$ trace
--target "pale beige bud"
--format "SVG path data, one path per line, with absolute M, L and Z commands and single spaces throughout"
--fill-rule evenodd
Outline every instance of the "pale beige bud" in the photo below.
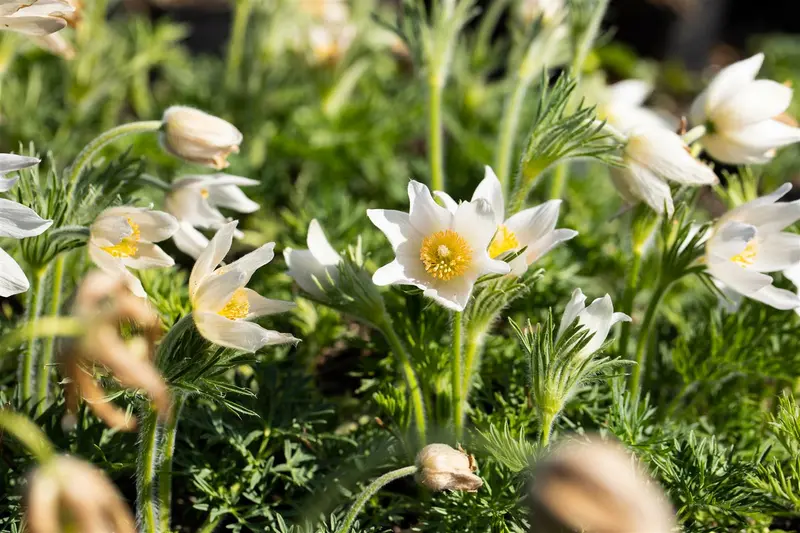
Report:
M 27 530 L 31 533 L 58 533 L 63 531 L 135 533 L 134 519 L 116 487 L 103 472 L 86 462 L 67 456 L 57 456 L 35 470 L 30 477 L 27 496 Z
M 481 478 L 474 474 L 477 469 L 474 457 L 467 454 L 461 449 L 457 450 L 445 444 L 430 444 L 422 449 L 417 456 L 416 461 L 418 482 L 433 491 L 453 490 L 471 492 L 475 492 L 482 486 L 483 482 Z
M 531 522 L 531 532 L 546 533 L 577 531 L 588 533 L 669 533 L 676 527 L 673 511 L 664 493 L 639 467 L 635 459 L 619 444 L 593 438 L 588 442 L 572 442 L 556 449 L 554 453 L 537 464 L 532 489 L 533 514 Z
M 163 147 L 172 154 L 185 160 L 217 169 L 225 169 L 229 164 L 226 158 L 232 153 L 238 153 L 243 137 L 241 132 L 231 124 L 224 120 L 194 108 L 183 106 L 172 106 L 165 111 L 163 117 L 164 124 L 161 139 Z

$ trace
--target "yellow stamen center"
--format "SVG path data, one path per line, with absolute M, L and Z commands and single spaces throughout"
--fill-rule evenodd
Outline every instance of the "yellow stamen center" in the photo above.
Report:
M 231 320 L 236 320 L 245 318 L 249 314 L 250 308 L 246 291 L 242 288 L 238 288 L 233 294 L 231 298 L 228 302 L 218 313 L 220 315 Z
M 207 199 L 209 196 L 209 191 L 206 189 L 204 188 L 200 190 L 200 195 L 201 193 L 202 198 Z
M 738 264 L 743 267 L 751 266 L 754 263 L 757 253 L 756 245 L 754 240 L 751 240 L 746 247 L 741 253 L 731 257 L 731 261 Z
M 514 233 L 506 226 L 501 224 L 498 228 L 496 233 L 489 247 L 488 252 L 491 258 L 496 258 L 506 252 L 517 249 L 520 244 Z
M 456 232 L 448 229 L 432 234 L 424 239 L 420 251 L 420 258 L 424 265 L 426 271 L 435 278 L 446 281 L 463 274 L 470 265 L 472 257 L 472 251 L 466 240 Z
M 123 238 L 118 244 L 107 247 L 103 247 L 102 250 L 117 258 L 124 258 L 134 256 L 138 250 L 138 244 L 141 240 L 140 229 L 138 225 L 131 218 L 127 218 L 127 222 L 132 231 L 130 235 Z

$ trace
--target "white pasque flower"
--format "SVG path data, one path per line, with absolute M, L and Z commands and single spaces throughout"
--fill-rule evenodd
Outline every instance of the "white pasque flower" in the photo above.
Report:
M 259 181 L 248 178 L 224 174 L 183 176 L 173 182 L 165 200 L 165 210 L 177 218 L 180 226 L 172 237 L 178 249 L 196 259 L 208 244 L 209 240 L 195 228 L 217 229 L 230 220 L 217 209 L 221 207 L 241 213 L 252 213 L 258 210 L 260 206 L 246 196 L 240 187 L 260 185 Z M 237 231 L 235 236 L 241 239 L 241 233 Z
M 284 257 L 289 270 L 287 272 L 303 290 L 318 298 L 324 298 L 324 289 L 331 281 L 335 283 L 338 278 L 338 264 L 342 261 L 341 257 L 329 243 L 318 221 L 315 219 L 310 222 L 307 235 L 308 250 L 295 250 L 287 247 L 284 251 Z
M 643 80 L 630 79 L 615 83 L 607 87 L 603 100 L 598 106 L 599 117 L 605 120 L 615 128 L 623 133 L 628 133 L 636 127 L 658 127 L 671 129 L 671 123 L 653 110 L 643 107 L 645 101 L 651 93 L 653 89 L 651 84 Z
M 195 325 L 202 336 L 215 344 L 252 353 L 265 346 L 299 342 L 291 335 L 266 329 L 248 320 L 267 315 L 285 312 L 293 308 L 295 303 L 264 298 L 254 291 L 246 287 L 255 271 L 273 260 L 275 243 L 268 243 L 227 265 L 217 268 L 230 250 L 237 222 L 233 221 L 222 226 L 210 241 L 208 246 L 195 263 L 190 276 L 189 291 Z
M 652 127 L 638 127 L 626 136 L 623 157 L 625 169 L 611 168 L 612 182 L 625 200 L 632 203 L 642 201 L 659 214 L 663 213 L 666 207 L 667 216 L 671 216 L 674 209 L 669 181 L 685 185 L 700 186 L 718 183 L 717 176 L 710 168 L 692 156 L 687 146 L 680 136 L 664 128 Z
M 90 227 L 90 236 L 88 246 L 89 255 L 95 265 L 108 274 L 121 278 L 135 295 L 143 298 L 147 296 L 141 283 L 128 269 L 147 269 L 173 266 L 175 261 L 159 247 L 153 243 L 162 241 L 171 237 L 178 228 L 178 221 L 170 214 L 145 208 L 125 207 L 106 208 L 95 220 Z
M 800 298 L 800 263 L 799 263 L 783 271 L 783 276 L 787 279 L 793 284 L 795 285 L 798 298 Z M 800 316 L 800 307 L 796 307 L 795 312 Z
M 226 168 L 229 164 L 226 158 L 232 153 L 238 153 L 243 137 L 242 133 L 235 127 L 226 121 L 197 109 L 185 106 L 173 106 L 164 111 L 163 118 L 163 129 L 161 133 L 161 143 L 168 152 L 187 161 L 207 166 L 218 170 Z
M 800 299 L 797 294 L 772 286 L 773 279 L 768 273 L 788 270 L 800 264 L 800 235 L 781 231 L 800 219 L 800 201 L 777 203 L 792 188 L 788 182 L 769 195 L 761 197 L 735 208 L 724 215 L 714 224 L 711 234 L 705 245 L 705 260 L 709 273 L 728 288 L 744 296 L 779 309 L 795 309 L 800 307 Z
M 577 320 L 579 325 L 588 330 L 592 337 L 581 350 L 581 356 L 588 357 L 598 351 L 605 341 L 612 326 L 619 322 L 630 322 L 631 318 L 627 314 L 613 311 L 613 305 L 610 297 L 607 293 L 604 297 L 595 299 L 589 306 L 585 305 L 586 297 L 578 287 L 573 292 L 562 317 L 557 335 L 557 339 L 561 337 L 568 328 Z
M 559 244 L 575 237 L 579 233 L 570 229 L 556 229 L 561 200 L 551 200 L 541 205 L 523 210 L 505 220 L 505 204 L 502 185 L 492 169 L 486 165 L 484 178 L 474 192 L 472 200 L 485 199 L 492 207 L 496 232 L 488 248 L 489 256 L 494 259 L 499 258 L 508 253 L 512 253 L 526 247 L 526 251 L 510 261 L 511 273 L 517 276 L 524 274 L 530 265 L 541 258 Z M 458 210 L 458 204 L 446 193 L 436 191 L 436 195 L 453 214 Z
M 442 306 L 455 311 L 463 311 L 471 295 L 475 281 L 483 274 L 507 274 L 510 270 L 508 263 L 490 258 L 488 248 L 497 227 L 491 205 L 483 198 L 459 204 L 453 213 L 435 202 L 427 186 L 412 180 L 407 187 L 410 203 L 409 213 L 394 210 L 372 209 L 367 211 L 369 218 L 388 238 L 396 255 L 395 260 L 377 270 L 373 276 L 373 282 L 379 286 L 396 284 L 416 286 L 424 291 L 424 295 L 433 299 Z
M 690 116 L 694 125 L 706 125 L 708 132 L 702 139 L 702 144 L 708 153 L 719 161 L 732 164 L 765 163 L 773 157 L 776 149 L 800 141 L 800 129 L 784 123 L 778 118 L 790 105 L 793 93 L 792 89 L 775 81 L 755 78 L 763 63 L 764 55 L 760 53 L 748 59 L 737 62 L 721 70 L 691 106 Z
M 0 198 L 0 238 L 8 237 L 18 239 L 40 235 L 52 225 L 52 221 L 43 219 L 32 210 L 16 202 Z M 23 271 L 12 257 L 0 247 L 0 297 L 7 297 L 27 291 L 29 287 L 29 283 Z M 6 173 L 35 165 L 40 160 L 9 154 L 0 154 L 0 176 Z M 17 180 L 13 179 L 6 180 L 0 177 L 0 192 L 7 192 Z
M 531 23 L 541 17 L 546 24 L 556 19 L 566 8 L 564 0 L 518 0 L 517 11 L 520 18 L 527 23 Z
M 73 12 L 74 8 L 66 0 L 0 0 L 0 28 L 24 34 L 36 36 L 42 36 L 54 33 L 66 27 L 67 23 L 65 17 Z

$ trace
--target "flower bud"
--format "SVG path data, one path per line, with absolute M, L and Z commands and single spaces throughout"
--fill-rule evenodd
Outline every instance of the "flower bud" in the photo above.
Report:
M 477 467 L 473 456 L 467 454 L 461 449 L 457 450 L 445 444 L 432 444 L 423 448 L 416 457 L 416 464 L 418 469 L 417 478 L 418 482 L 433 491 L 455 490 L 470 492 L 475 492 L 482 486 L 483 482 L 481 478 L 474 474 Z
M 535 468 L 532 490 L 533 513 L 530 532 L 549 533 L 569 531 L 616 533 L 642 532 L 655 533 L 669 533 L 675 526 L 674 514 L 665 496 L 658 486 L 640 470 L 629 453 L 620 445 L 595 438 L 587 442 L 573 442 L 559 448 L 549 457 L 539 462 Z
M 163 147 L 172 154 L 185 160 L 217 169 L 225 169 L 229 164 L 226 158 L 232 153 L 238 153 L 243 137 L 241 132 L 231 124 L 224 120 L 194 108 L 183 106 L 172 106 L 165 111 L 163 117 L 164 124 L 161 139 Z

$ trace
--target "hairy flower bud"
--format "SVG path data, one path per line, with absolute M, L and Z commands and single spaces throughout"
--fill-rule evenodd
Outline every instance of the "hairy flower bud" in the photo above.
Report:
M 470 492 L 476 492 L 483 484 L 482 479 L 473 473 L 478 469 L 473 457 L 460 449 L 457 450 L 445 444 L 430 444 L 422 449 L 417 456 L 416 463 L 418 469 L 417 478 L 418 482 L 433 491 L 455 490 Z
M 532 490 L 533 514 L 530 531 L 538 533 L 551 533 L 569 531 L 616 533 L 645 532 L 652 533 L 668 533 L 676 527 L 673 512 L 660 488 L 639 469 L 628 452 L 618 444 L 595 439 L 588 442 L 573 442 L 558 448 L 551 456 L 537 463 Z
M 229 164 L 226 158 L 232 153 L 238 153 L 243 137 L 241 132 L 231 124 L 224 120 L 194 108 L 183 106 L 172 106 L 165 111 L 163 117 L 164 124 L 161 139 L 163 147 L 172 154 L 185 160 L 217 169 L 225 169 Z

